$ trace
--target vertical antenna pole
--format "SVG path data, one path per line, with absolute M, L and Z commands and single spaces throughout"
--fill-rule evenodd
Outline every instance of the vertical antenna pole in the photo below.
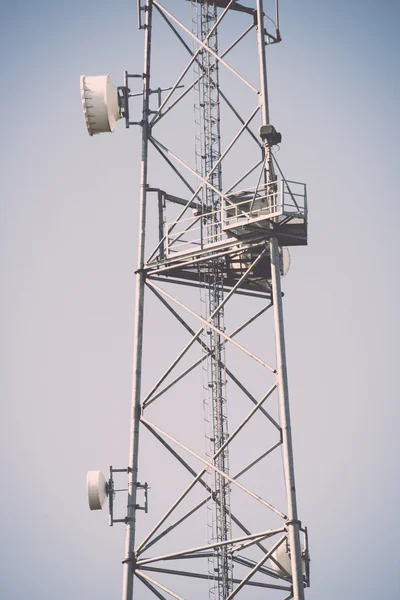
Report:
M 261 87 L 260 94 L 260 99 L 262 119 L 262 125 L 269 124 L 269 109 L 268 98 L 267 75 L 265 48 L 266 39 L 265 41 L 264 21 L 263 0 L 257 0 L 257 35 L 259 58 L 260 79 Z
M 123 583 L 122 600 L 133 600 L 133 583 L 136 557 L 134 553 L 136 526 L 138 468 L 138 455 L 140 411 L 143 333 L 144 301 L 145 278 L 143 269 L 145 257 L 145 237 L 146 217 L 148 150 L 149 132 L 150 67 L 151 45 L 152 8 L 152 0 L 146 0 L 145 12 L 146 18 L 144 27 L 145 31 L 145 38 L 143 88 L 142 141 L 142 150 L 140 184 L 140 212 L 139 219 L 140 225 L 138 255 L 138 269 L 136 275 L 136 291 L 134 325 L 134 342 L 132 394 L 132 406 L 130 428 L 130 439 L 128 481 L 127 521 L 124 565 L 123 570 Z
M 272 281 L 273 301 L 275 328 L 277 363 L 277 375 L 280 417 L 282 430 L 282 446 L 283 460 L 288 506 L 288 518 L 287 522 L 291 561 L 293 592 L 293 600 L 304 600 L 304 587 L 302 571 L 302 561 L 300 539 L 300 530 L 301 524 L 298 519 L 295 484 L 293 452 L 290 415 L 287 370 L 284 330 L 282 297 L 280 275 L 280 264 L 278 241 L 276 237 L 271 237 L 270 246 Z
M 304 600 L 304 586 L 302 572 L 302 563 L 300 539 L 300 521 L 298 520 L 295 484 L 292 440 L 289 403 L 288 385 L 284 331 L 283 311 L 280 272 L 280 266 L 279 245 L 277 237 L 270 237 L 270 253 L 275 330 L 277 363 L 277 375 L 280 415 L 282 430 L 282 447 L 285 479 L 288 505 L 288 516 L 287 525 L 291 559 L 293 594 L 294 600 Z M 262 118 L 262 125 L 269 124 L 269 113 L 266 63 L 263 0 L 257 0 L 258 47 L 260 64 L 260 77 L 261 93 L 260 97 Z M 271 158 L 271 146 L 265 141 L 263 151 L 267 153 L 266 170 L 266 185 L 275 180 Z
M 280 32 L 279 17 L 279 0 L 276 0 L 276 34 L 277 40 L 281 40 Z
M 262 126 L 270 123 L 267 77 L 267 72 L 265 48 L 266 44 L 264 24 L 263 0 L 257 0 L 257 38 L 259 58 L 260 82 L 260 96 L 259 100 L 261 107 Z M 263 157 L 266 166 L 265 175 L 266 193 L 269 193 L 268 183 L 274 180 L 275 178 L 271 155 L 271 149 L 267 142 L 264 140 L 263 153 Z

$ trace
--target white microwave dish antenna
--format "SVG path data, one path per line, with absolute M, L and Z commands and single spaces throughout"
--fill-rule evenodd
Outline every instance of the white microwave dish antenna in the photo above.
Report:
M 290 268 L 291 263 L 291 259 L 290 252 L 288 247 L 282 247 L 281 250 L 280 254 L 281 270 L 281 275 L 284 276 L 287 274 Z
M 87 489 L 88 501 L 90 510 L 101 510 L 105 502 L 107 495 L 107 487 L 106 483 L 105 478 L 101 471 L 87 471 Z
M 99 76 L 87 76 L 83 75 L 80 79 L 80 85 L 82 105 L 87 128 L 89 135 L 93 135 L 102 133 L 113 132 L 117 121 L 122 117 L 118 93 L 118 88 L 112 84 L 109 75 Z
M 282 566 L 280 568 L 276 563 L 272 563 L 272 567 L 280 576 L 284 577 L 286 574 L 286 572 L 292 575 L 292 568 L 290 550 L 287 544 L 283 542 L 271 556 Z M 305 558 L 304 547 L 301 543 L 301 558 L 302 571 L 303 575 L 306 574 L 306 563 Z

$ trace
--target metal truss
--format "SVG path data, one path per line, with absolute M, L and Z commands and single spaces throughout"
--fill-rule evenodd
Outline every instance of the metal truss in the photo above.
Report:
M 142 130 L 138 268 L 136 274 L 136 293 L 131 430 L 129 457 L 123 592 L 123 600 L 133 599 L 135 578 L 147 597 L 186 599 L 203 598 L 213 586 L 219 589 L 218 598 L 229 600 L 237 596 L 252 598 L 251 592 L 262 588 L 273 598 L 304 600 L 304 588 L 309 585 L 307 532 L 298 519 L 296 498 L 283 321 L 281 277 L 285 270 L 283 247 L 307 244 L 307 200 L 305 184 L 286 180 L 273 152 L 280 134 L 270 124 L 264 46 L 280 41 L 277 3 L 273 34 L 265 29 L 263 0 L 256 0 L 253 8 L 231 0 L 198 2 L 214 9 L 214 20 L 202 36 L 195 35 L 190 24 L 190 2 L 138 0 L 139 28 L 144 30 Z M 192 155 L 183 145 L 181 152 L 172 148 L 164 125 L 171 119 L 184 128 L 182 116 L 194 92 L 210 74 L 209 63 L 217 67 L 255 97 L 245 116 L 236 104 L 231 84 L 226 85 L 216 77 L 211 80 L 222 108 L 216 119 L 228 114 L 238 125 L 204 168 L 195 168 L 193 140 Z M 171 419 L 165 408 L 192 385 L 194 375 L 210 362 L 227 381 L 230 433 L 225 428 L 220 441 L 209 454 L 189 438 L 187 428 L 204 428 L 202 423 Z M 137 522 L 140 459 L 141 474 L 150 458 L 140 454 L 139 434 L 143 434 L 182 470 L 182 478 L 165 501 L 149 527 L 145 526 L 146 515 Z M 153 297 L 158 315 L 162 310 L 188 338 L 178 352 L 171 352 L 168 341 L 159 333 L 169 364 L 165 369 L 152 364 L 153 382 L 143 390 L 144 307 L 148 297 Z M 162 24 L 189 59 L 174 81 L 158 82 L 165 87 L 151 88 L 152 50 L 157 42 L 157 28 Z M 259 80 L 256 84 L 235 65 L 233 54 L 254 34 L 258 52 L 251 60 L 258 62 Z M 198 526 L 210 505 L 220 517 L 229 510 L 229 528 L 207 540 Z M 225 189 L 219 174 L 240 145 L 255 160 L 239 166 Z M 205 315 L 199 307 L 199 290 L 210 290 L 217 267 L 220 290 L 213 306 Z M 225 326 L 224 310 L 236 313 L 236 325 L 229 331 Z M 231 21 L 244 26 L 234 39 L 228 39 Z M 156 159 L 168 175 L 160 179 L 151 164 Z M 214 38 L 226 25 L 228 34 L 220 35 L 219 41 L 227 44 L 221 51 Z M 213 573 L 210 566 L 217 555 L 225 557 Z M 201 391 L 193 389 L 187 402 L 201 399 Z M 238 322 L 237 300 L 243 300 L 242 322 Z M 187 533 L 192 531 L 195 544 L 187 544 Z M 277 465 L 276 456 L 283 457 L 280 469 L 268 465 Z M 246 336 L 249 330 L 256 327 L 259 335 Z M 236 359 L 225 364 L 225 352 Z M 154 220 L 146 220 L 151 207 Z M 257 441 L 252 452 L 251 435 Z M 270 320 L 272 334 L 266 334 Z

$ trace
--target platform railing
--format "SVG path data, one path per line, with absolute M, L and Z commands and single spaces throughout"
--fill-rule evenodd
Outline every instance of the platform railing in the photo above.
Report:
M 240 225 L 273 219 L 276 223 L 293 218 L 305 220 L 307 213 L 307 206 L 306 185 L 303 183 L 281 179 L 255 188 L 249 188 L 236 192 L 228 197 L 224 205 L 224 231 Z
M 165 252 L 168 257 L 195 250 L 201 250 L 221 240 L 221 229 L 217 227 L 214 235 L 210 233 L 210 223 L 222 223 L 222 239 L 226 238 L 237 229 L 253 223 L 266 228 L 269 220 L 275 223 L 307 223 L 307 200 L 306 185 L 303 183 L 281 179 L 258 187 L 244 189 L 224 197 L 222 209 L 201 213 L 196 212 L 191 216 L 167 223 L 165 227 Z
M 172 222 L 166 223 L 166 237 L 165 248 L 167 256 L 170 256 L 199 249 L 203 249 L 206 244 L 208 246 L 221 240 L 221 231 L 217 226 L 215 234 L 210 234 L 210 223 L 216 223 L 221 221 L 221 209 L 216 210 L 199 214 Z

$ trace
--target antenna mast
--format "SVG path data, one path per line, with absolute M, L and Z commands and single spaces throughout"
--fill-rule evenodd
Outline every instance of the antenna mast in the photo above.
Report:
M 138 28 L 144 32 L 144 69 L 138 74 L 125 73 L 124 84 L 116 89 L 107 77 L 81 77 L 82 101 L 89 135 L 112 131 L 119 117 L 124 119 L 126 127 L 139 126 L 142 132 L 141 153 L 139 243 L 136 289 L 132 403 L 128 466 L 110 469 L 108 482 L 97 470 L 87 473 L 89 508 L 99 510 L 108 496 L 110 525 L 126 524 L 126 542 L 123 563 L 123 600 L 136 598 L 185 599 L 208 596 L 213 600 L 231 600 L 237 596 L 251 600 L 261 593 L 272 600 L 303 600 L 310 581 L 307 531 L 298 518 L 290 415 L 281 282 L 288 269 L 288 248 L 307 244 L 307 197 L 305 184 L 286 179 L 274 153 L 283 138 L 270 121 L 265 47 L 280 42 L 278 0 L 275 4 L 274 28 L 266 28 L 263 0 L 243 4 L 234 0 L 138 0 Z M 184 329 L 187 340 L 177 355 L 160 327 L 154 355 L 161 344 L 170 366 L 162 370 L 156 358 L 144 365 L 143 346 L 145 336 L 145 293 L 157 300 L 156 315 L 150 316 L 152 304 L 146 310 L 146 319 L 153 325 L 162 310 L 171 315 L 176 328 Z M 187 478 L 171 477 L 166 491 L 163 461 L 155 470 L 151 452 L 143 453 L 143 433 Z M 127 477 L 127 512 L 118 517 L 117 490 L 113 479 Z M 177 61 L 165 36 L 172 36 L 186 60 L 184 70 L 171 75 Z M 141 120 L 131 120 L 133 101 L 141 95 Z M 197 371 L 202 370 L 203 390 L 189 378 Z M 150 492 L 155 499 L 150 522 L 143 514 L 148 512 Z M 154 376 L 151 385 L 144 390 L 142 372 Z M 238 57 L 245 56 L 246 72 L 242 72 L 236 63 Z M 255 324 L 252 337 L 242 337 Z M 267 334 L 269 318 L 273 334 Z M 151 472 L 151 491 L 146 480 Z M 228 85 L 221 75 L 229 73 Z

